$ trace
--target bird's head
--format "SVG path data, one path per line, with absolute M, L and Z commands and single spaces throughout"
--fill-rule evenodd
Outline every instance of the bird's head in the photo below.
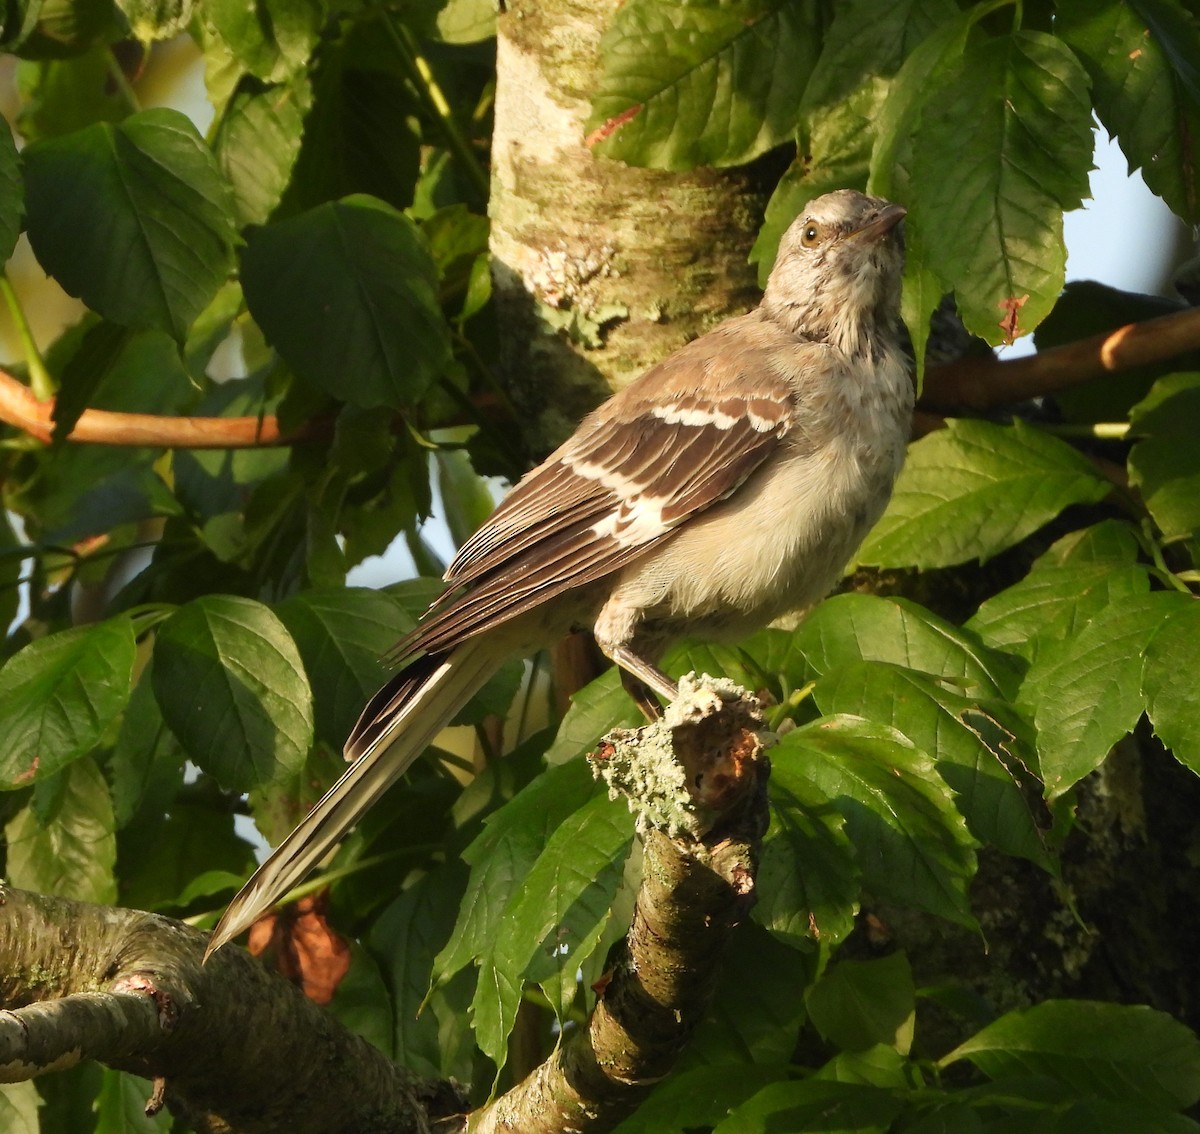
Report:
M 904 251 L 901 221 L 906 213 L 905 207 L 852 190 L 839 190 L 814 199 L 784 233 L 762 302 L 765 312 L 797 335 L 830 343 L 852 355 L 873 351 L 880 336 L 890 343 L 898 327 Z

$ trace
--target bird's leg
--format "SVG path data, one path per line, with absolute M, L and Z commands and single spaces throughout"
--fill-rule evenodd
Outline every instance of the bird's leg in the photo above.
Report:
M 621 670 L 621 678 L 623 686 L 651 722 L 661 717 L 661 708 L 650 694 L 651 690 L 669 704 L 679 696 L 678 686 L 657 667 L 646 661 L 626 646 L 616 645 L 605 651 Z

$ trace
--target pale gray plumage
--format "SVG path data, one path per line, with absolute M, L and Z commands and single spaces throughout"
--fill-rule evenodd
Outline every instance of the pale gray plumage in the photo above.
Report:
M 652 665 L 667 642 L 683 635 L 705 638 L 741 634 L 823 598 L 882 511 L 903 461 L 914 397 L 899 334 L 902 207 L 845 189 L 816 199 L 785 233 L 761 305 L 681 348 L 589 415 L 567 442 L 519 483 L 459 553 L 447 572 L 448 589 L 392 654 L 400 670 L 366 707 L 345 748 L 352 765 L 234 899 L 212 935 L 210 953 L 247 927 L 315 866 L 507 657 L 551 643 L 576 626 L 591 627 L 606 654 L 665 696 L 673 687 Z

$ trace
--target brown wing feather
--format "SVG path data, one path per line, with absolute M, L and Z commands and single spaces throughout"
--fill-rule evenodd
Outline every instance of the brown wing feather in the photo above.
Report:
M 725 498 L 754 473 L 785 436 L 794 421 L 794 386 L 776 365 L 783 344 L 792 352 L 810 350 L 792 339 L 781 345 L 782 332 L 754 312 L 692 343 L 631 385 L 583 422 L 574 436 L 511 491 L 490 519 L 462 548 L 446 573 L 450 587 L 391 656 L 399 662 L 421 651 L 443 652 L 566 592 L 606 577 L 669 538 L 688 517 Z M 799 367 L 802 356 L 788 356 Z

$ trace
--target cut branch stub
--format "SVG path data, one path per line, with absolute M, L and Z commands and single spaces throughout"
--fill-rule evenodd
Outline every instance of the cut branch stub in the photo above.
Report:
M 680 694 L 657 722 L 643 728 L 614 730 L 589 758 L 594 774 L 608 785 L 610 796 L 625 796 L 641 834 L 657 829 L 671 836 L 686 834 L 698 839 L 711 829 L 718 817 L 733 807 L 756 781 L 755 762 L 762 753 L 764 723 L 757 700 L 731 681 L 706 675 L 684 675 L 680 683 Z

